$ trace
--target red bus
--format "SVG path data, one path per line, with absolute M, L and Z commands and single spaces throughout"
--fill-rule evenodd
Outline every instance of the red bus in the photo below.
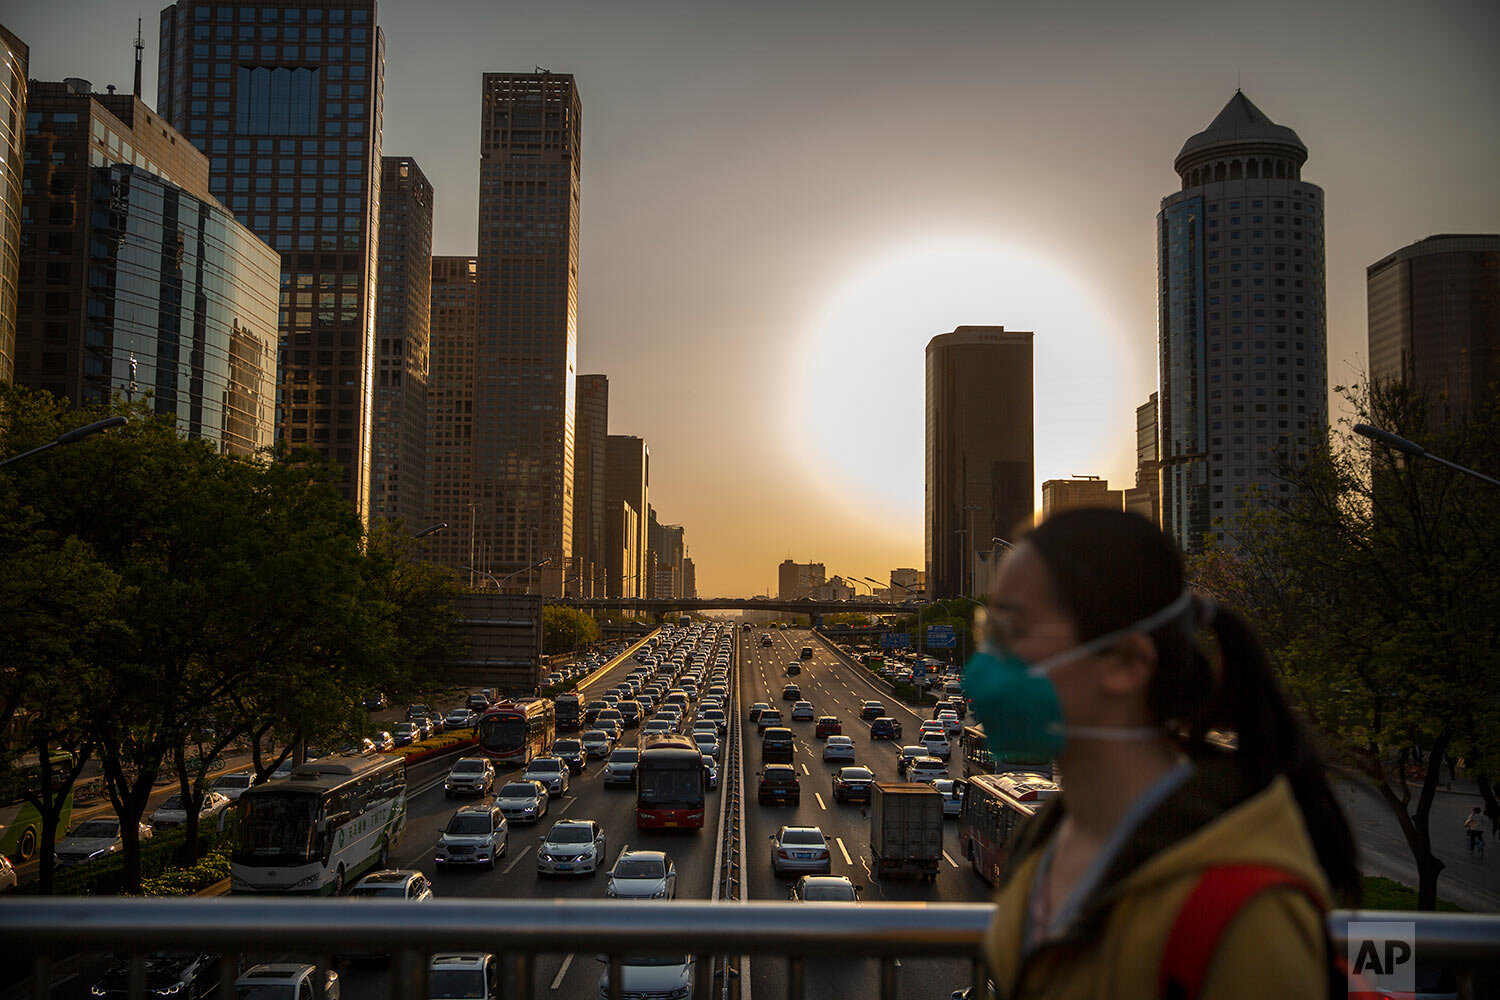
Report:
M 481 716 L 477 727 L 479 747 L 484 754 L 493 760 L 525 764 L 535 757 L 545 755 L 549 750 L 555 737 L 555 705 L 550 699 L 529 698 L 516 701 L 504 701 L 490 707 Z
M 1006 755 L 1001 761 L 989 748 L 982 725 L 972 725 L 963 728 L 960 738 L 960 746 L 963 762 L 963 777 L 968 778 L 980 774 L 994 774 L 998 772 L 1023 772 L 1037 774 L 1050 778 L 1055 777 L 1053 763 L 1049 760 L 1027 759 L 1019 755 Z
M 1021 820 L 1032 815 L 1042 804 L 1060 791 L 1060 786 L 1045 775 L 1025 772 L 1009 772 L 1001 774 L 978 774 L 965 781 L 959 823 L 960 849 L 968 859 L 974 872 L 993 885 L 997 885 L 1007 861 L 1009 841 Z
M 694 742 L 681 735 L 666 734 L 659 736 L 647 736 L 643 744 L 636 770 L 637 802 L 636 820 L 638 829 L 685 828 L 700 829 L 704 826 L 705 808 L 705 777 L 702 753 Z

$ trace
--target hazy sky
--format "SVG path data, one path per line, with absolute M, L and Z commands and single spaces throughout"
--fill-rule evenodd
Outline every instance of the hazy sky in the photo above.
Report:
M 480 73 L 544 68 L 576 74 L 584 110 L 579 370 L 610 376 L 610 432 L 643 435 L 652 449 L 652 500 L 663 522 L 685 524 L 702 594 L 743 594 L 771 589 L 782 558 L 825 562 L 829 572 L 882 578 L 894 566 L 923 566 L 923 346 L 957 324 L 992 324 L 1036 332 L 1037 480 L 1094 473 L 1133 484 L 1134 407 L 1153 391 L 1156 371 L 1155 218 L 1160 199 L 1180 186 L 1171 164 L 1184 139 L 1206 126 L 1239 86 L 1272 119 L 1295 129 L 1311 152 L 1302 176 L 1326 190 L 1330 386 L 1352 378 L 1366 356 L 1364 267 L 1392 250 L 1433 233 L 1500 231 L 1500 5 L 1489 2 L 1256 3 L 982 2 L 458 2 L 382 3 L 387 45 L 385 154 L 413 155 L 436 187 L 435 253 L 475 252 Z M 146 17 L 146 100 L 154 101 L 158 7 L 62 2 L 5 4 L 4 20 L 31 46 L 33 78 L 84 77 L 129 88 L 134 17 Z

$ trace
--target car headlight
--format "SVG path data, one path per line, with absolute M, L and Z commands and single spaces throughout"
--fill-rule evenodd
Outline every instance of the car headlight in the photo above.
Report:
M 612 898 L 616 897 L 617 893 L 615 887 L 612 882 L 606 886 L 606 896 Z
M 304 878 L 296 883 L 292 888 L 300 888 L 312 885 L 319 881 L 321 876 L 315 873 Z
M 653 893 L 651 898 L 655 899 L 664 898 L 667 893 L 667 889 L 664 887 Z
M 158 988 L 155 992 L 159 995 L 174 995 L 181 991 L 185 984 L 180 981 L 168 987 Z
M 95 985 L 90 988 L 91 995 L 98 996 L 102 996 L 106 995 L 106 991 L 98 985 Z

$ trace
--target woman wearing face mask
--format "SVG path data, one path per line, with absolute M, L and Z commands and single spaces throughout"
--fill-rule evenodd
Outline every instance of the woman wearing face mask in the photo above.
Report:
M 1009 866 L 986 942 L 987 957 L 1001 997 L 1307 997 L 1328 995 L 1330 980 L 1322 913 L 1335 901 L 1353 906 L 1359 890 L 1351 833 L 1324 777 L 1322 765 L 1279 689 L 1254 631 L 1241 617 L 1187 591 L 1178 552 L 1156 526 L 1134 514 L 1088 508 L 1054 515 L 1019 542 L 1001 565 L 979 628 L 982 646 L 965 670 L 965 691 L 994 751 L 1055 759 L 1064 790 L 1009 842 Z M 1210 731 L 1233 733 L 1233 751 L 1207 741 Z

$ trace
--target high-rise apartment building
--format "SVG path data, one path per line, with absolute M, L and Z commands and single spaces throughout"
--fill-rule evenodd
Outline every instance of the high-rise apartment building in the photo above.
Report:
M 602 373 L 576 376 L 573 543 L 577 582 L 572 592 L 581 597 L 603 596 L 604 591 L 602 557 L 604 551 L 605 493 L 608 424 L 608 378 Z
M 820 563 L 797 563 L 789 558 L 778 565 L 778 598 L 784 600 L 799 599 L 810 595 L 815 588 L 825 583 L 826 579 L 825 565 Z
M 421 530 L 427 500 L 425 480 L 426 422 L 431 298 L 433 189 L 417 163 L 411 157 L 382 157 L 379 256 L 375 325 L 377 370 L 374 397 L 371 515 L 387 519 L 403 518 L 411 531 Z
M 925 571 L 912 568 L 897 568 L 891 570 L 889 576 L 891 598 L 897 602 L 913 599 L 919 599 L 925 596 L 925 587 L 926 575 Z
M 1109 490 L 1107 481 L 1095 476 L 1076 476 L 1070 479 L 1044 481 L 1042 485 L 1042 516 L 1044 520 L 1054 514 L 1065 510 L 1083 507 L 1101 507 L 1116 510 L 1124 510 L 1124 490 Z
M 472 489 L 472 448 L 474 437 L 474 388 L 478 311 L 477 260 L 470 256 L 438 256 L 431 259 L 425 474 L 427 498 L 423 520 L 428 523 L 447 522 L 449 528 L 426 539 L 433 559 L 456 570 L 469 566 L 467 578 L 471 587 L 483 581 L 476 570 L 487 570 L 485 552 L 480 551 Z
M 617 550 L 623 548 L 629 551 L 630 557 L 619 572 L 606 566 L 604 585 L 608 596 L 649 596 L 651 581 L 648 559 L 649 475 L 650 455 L 646 442 L 638 436 L 608 435 L 606 441 L 605 490 L 606 504 L 621 502 L 628 504 L 634 514 L 630 529 L 636 534 L 627 547 L 607 540 L 611 563 L 615 561 Z M 607 509 L 607 530 L 622 530 L 623 521 Z
M 1309 152 L 1292 129 L 1273 123 L 1238 90 L 1208 128 L 1188 139 L 1174 161 L 1182 187 L 1162 200 L 1158 217 L 1159 399 L 1162 527 L 1185 552 L 1200 551 L 1209 532 L 1224 541 L 1225 529 L 1250 501 L 1242 494 L 1256 486 L 1272 499 L 1285 496 L 1291 487 L 1276 480 L 1278 452 L 1294 459 L 1327 433 L 1323 191 L 1300 176 Z
M 1371 377 L 1405 380 L 1428 395 L 1432 418 L 1443 422 L 1469 413 L 1475 405 L 1489 399 L 1500 379 L 1500 235 L 1441 235 L 1429 237 L 1395 251 L 1367 268 L 1368 333 Z
M 1034 516 L 1033 333 L 1006 331 L 1003 327 L 963 326 L 932 339 L 926 348 L 925 577 L 928 596 L 943 598 L 974 592 L 980 564 L 992 549 L 992 538 L 1009 539 L 1020 525 L 1030 525 Z
M 695 600 L 698 596 L 696 580 L 696 568 L 692 557 L 684 557 L 683 564 L 683 576 L 681 597 Z
M 605 521 L 605 548 L 602 567 L 605 596 L 613 598 L 630 598 L 648 596 L 640 589 L 642 558 L 641 543 L 643 521 L 630 501 L 612 497 L 606 502 Z
M 295 448 L 310 448 L 341 466 L 343 495 L 364 515 L 368 513 L 371 473 L 378 220 L 383 101 L 384 39 L 376 23 L 375 0 L 283 0 L 272 6 L 210 5 L 182 0 L 161 12 L 157 105 L 162 116 L 209 158 L 212 192 L 282 257 L 276 428 L 279 439 Z
M 29 47 L 0 24 L 0 54 L 4 61 L 0 68 L 0 383 L 13 381 L 16 336 L 22 201 L 22 167 L 24 156 L 29 64 Z
M 482 88 L 478 254 L 481 305 L 475 404 L 479 435 L 475 440 L 474 481 L 481 522 L 500 566 L 512 571 L 546 560 L 540 580 L 543 594 L 562 595 L 573 563 L 576 331 L 578 277 L 581 105 L 573 76 L 540 71 L 533 73 L 485 73 Z
M 31 82 L 19 275 L 15 380 L 83 405 L 106 403 L 116 391 L 134 400 L 150 393 L 154 412 L 174 415 L 185 434 L 210 440 L 227 453 L 248 454 L 272 444 L 279 261 L 277 255 L 232 216 L 209 192 L 209 163 L 202 154 L 133 95 L 95 93 L 87 82 L 77 78 L 62 82 Z
M 1160 525 L 1160 507 L 1158 419 L 1158 393 L 1152 393 L 1147 402 L 1136 408 L 1136 466 L 1135 487 L 1124 491 L 1124 503 L 1126 511 L 1139 514 Z

